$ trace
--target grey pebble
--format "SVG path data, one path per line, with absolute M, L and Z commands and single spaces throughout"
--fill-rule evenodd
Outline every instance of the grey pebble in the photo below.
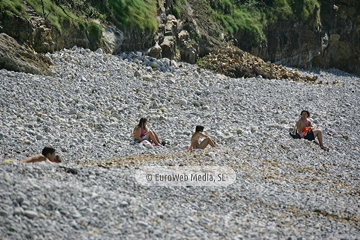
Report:
M 36 218 L 37 216 L 38 218 L 38 213 L 34 211 L 29 210 L 25 210 L 27 211 L 24 211 L 24 215 L 29 218 L 32 219 Z
M 24 209 L 20 207 L 16 207 L 13 212 L 14 215 L 23 215 L 24 213 Z
M 8 215 L 8 212 L 3 210 L 0 210 L 0 216 L 5 217 L 9 216 Z

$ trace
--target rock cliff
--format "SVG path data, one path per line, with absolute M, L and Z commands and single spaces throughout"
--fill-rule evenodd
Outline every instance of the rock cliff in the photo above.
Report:
M 103 30 L 100 38 L 96 38 L 87 30 L 68 21 L 61 21 L 62 31 L 60 31 L 37 13 L 27 4 L 26 10 L 30 17 L 26 18 L 6 11 L 0 12 L 0 33 L 5 33 L 13 38 L 20 44 L 25 44 L 38 52 L 51 52 L 65 48 L 76 46 L 93 49 L 102 48 L 105 52 L 115 54 L 121 51 L 146 51 L 150 56 L 181 60 L 191 63 L 196 63 L 198 59 L 213 51 L 215 47 L 226 46 L 230 43 L 264 60 L 288 66 L 303 68 L 319 67 L 324 68 L 329 68 L 333 67 L 360 75 L 360 2 L 356 0 L 320 0 L 320 8 L 314 10 L 313 21 L 285 20 L 278 20 L 271 24 L 267 24 L 263 30 L 265 36 L 262 42 L 258 43 L 241 31 L 236 32 L 232 35 L 227 34 L 219 22 L 210 21 L 207 2 L 194 0 L 184 0 L 183 13 L 176 18 L 172 13 L 175 2 L 171 0 L 158 0 L 158 30 L 154 32 L 132 28 L 122 31 L 110 23 L 94 22 L 103 26 Z
M 52 65 L 51 61 L 47 58 L 41 54 L 39 54 L 28 48 L 19 44 L 15 39 L 6 34 L 2 33 L 0 35 L 0 69 L 4 68 L 13 71 L 30 73 L 44 75 L 52 75 L 48 68 Z
M 356 0 L 322 0 L 321 18 L 322 30 L 322 50 L 320 54 L 314 58 L 313 65 L 323 68 L 329 68 L 334 67 L 342 70 L 360 75 L 360 1 Z
M 266 43 L 264 47 L 258 46 L 239 45 L 239 47 L 268 61 L 279 63 L 284 65 L 305 68 L 318 67 L 326 69 L 329 68 L 337 68 L 342 70 L 360 75 L 360 1 L 354 0 L 322 0 L 320 10 L 320 18 L 316 25 L 311 25 L 307 22 L 301 22 L 279 20 L 273 24 L 269 25 L 264 29 L 266 37 Z

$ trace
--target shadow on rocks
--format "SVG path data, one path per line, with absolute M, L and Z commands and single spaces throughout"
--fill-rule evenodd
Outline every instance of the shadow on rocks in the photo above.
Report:
M 4 33 L 0 33 L 0 69 L 6 69 L 10 71 L 30 73 L 40 75 L 52 75 L 52 73 L 49 69 L 50 66 L 53 65 L 50 59 L 43 55 L 35 52 L 29 48 L 24 47 L 26 46 L 21 45 L 13 38 Z

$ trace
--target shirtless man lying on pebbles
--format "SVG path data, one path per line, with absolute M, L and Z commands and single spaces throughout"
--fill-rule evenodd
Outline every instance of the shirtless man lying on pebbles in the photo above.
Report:
M 61 158 L 60 157 L 55 155 L 55 149 L 51 147 L 46 147 L 42 150 L 42 154 L 39 154 L 32 156 L 20 161 L 20 163 L 26 163 L 39 162 L 43 161 L 50 162 L 58 163 L 61 162 Z

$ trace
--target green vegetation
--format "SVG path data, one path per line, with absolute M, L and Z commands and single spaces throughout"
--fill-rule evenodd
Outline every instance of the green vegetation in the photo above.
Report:
M 102 17 L 106 16 L 106 20 L 113 22 L 117 25 L 120 29 L 125 30 L 130 27 L 136 27 L 145 30 L 156 31 L 158 26 L 156 21 L 157 13 L 156 0 L 89 0 L 87 1 L 97 12 L 97 16 L 101 15 Z
M 210 14 L 208 8 L 204 15 L 208 17 L 208 19 L 203 19 L 211 21 L 216 26 L 218 21 L 226 31 L 230 34 L 242 33 L 248 36 L 258 44 L 264 37 L 263 29 L 267 24 L 272 23 L 278 20 L 295 20 L 312 23 L 316 23 L 319 19 L 319 11 L 320 5 L 318 0 L 198 0 L 201 1 L 205 1 L 208 6 L 210 6 Z M 175 0 L 172 10 L 173 14 L 177 17 L 181 15 L 181 12 L 185 11 L 183 7 L 184 3 L 184 0 Z M 197 11 L 206 11 L 203 9 L 197 9 Z M 195 13 L 200 15 L 202 13 Z
M 94 38 L 95 39 L 99 39 L 101 38 L 103 29 L 99 25 L 94 23 L 90 23 L 89 28 L 88 27 L 90 36 Z
M 26 3 L 30 5 L 38 14 L 48 20 L 60 32 L 62 32 L 62 27 L 74 24 L 78 25 L 81 31 L 88 31 L 91 37 L 101 38 L 102 31 L 101 26 L 94 23 L 90 23 L 92 19 L 97 19 L 103 22 L 111 22 L 123 30 L 135 27 L 143 30 L 156 31 L 158 26 L 156 20 L 157 14 L 156 9 L 156 0 L 26 0 Z M 10 12 L 23 17 L 29 17 L 26 13 L 24 1 L 20 0 L 0 0 L 0 10 L 10 16 Z
M 219 14 L 219 11 L 217 16 L 222 22 L 227 32 L 233 34 L 237 32 L 242 32 L 248 35 L 257 42 L 259 43 L 263 36 L 262 30 L 264 25 L 265 14 L 256 8 L 252 8 L 246 5 L 241 5 L 233 8 L 229 14 Z
M 210 0 L 210 4 L 217 14 L 217 18 L 220 19 L 228 33 L 242 32 L 251 36 L 253 40 L 258 43 L 264 38 L 263 29 L 266 24 L 279 20 L 291 20 L 295 19 L 301 21 L 311 21 L 316 22 L 319 18 L 319 11 L 320 5 L 317 0 L 241 0 Z
M 217 30 L 221 28 L 230 34 L 237 35 L 242 34 L 250 37 L 255 44 L 261 42 L 264 37 L 263 29 L 267 24 L 272 23 L 278 20 L 296 20 L 306 22 L 309 24 L 316 24 L 319 18 L 319 12 L 320 5 L 318 0 L 197 0 L 201 5 L 200 9 L 196 9 L 196 14 L 203 17 L 198 20 L 210 23 L 216 30 L 208 29 L 210 36 L 219 37 L 220 31 Z M 157 30 L 157 0 L 24 0 L 34 8 L 37 13 L 50 21 L 61 33 L 62 27 L 76 23 L 82 31 L 87 31 L 92 37 L 101 38 L 102 28 L 98 25 L 94 24 L 92 20 L 96 19 L 101 22 L 110 22 L 115 24 L 121 29 L 125 31 L 135 27 L 143 30 L 152 32 Z M 8 16 L 11 16 L 10 12 L 22 16 L 27 17 L 23 0 L 0 0 L 0 10 Z M 177 18 L 181 18 L 182 14 L 186 12 L 186 0 L 173 0 L 172 12 Z M 197 36 L 197 41 L 202 37 Z
M 61 23 L 64 21 L 71 22 L 79 19 L 73 13 L 62 6 L 55 3 L 51 0 L 42 0 L 40 1 L 36 0 L 27 0 L 27 2 L 37 13 L 45 18 L 51 22 L 56 28 L 60 33 L 62 30 Z
M 172 14 L 178 19 L 182 18 L 181 17 L 182 12 L 186 11 L 185 10 L 184 6 L 185 4 L 185 0 L 174 0 L 174 4 L 172 8 Z
M 179 7 L 178 6 L 174 6 L 172 10 L 172 13 L 178 20 L 181 16 L 181 11 Z
M 6 11 L 14 13 L 17 15 L 24 15 L 25 13 L 25 6 L 23 5 L 21 0 L 0 0 L 0 7 L 1 11 Z

